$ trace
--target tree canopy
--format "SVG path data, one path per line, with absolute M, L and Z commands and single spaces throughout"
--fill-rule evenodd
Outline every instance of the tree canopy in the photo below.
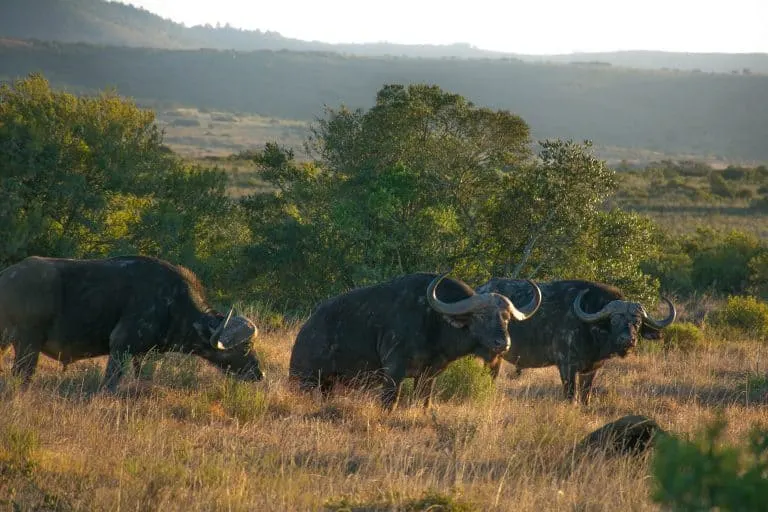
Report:
M 315 160 L 297 164 L 290 150 L 271 143 L 251 157 L 275 192 L 247 197 L 242 203 L 250 220 L 253 242 L 248 251 L 249 272 L 256 288 L 268 288 L 287 304 L 306 305 L 349 288 L 370 284 L 402 273 L 453 270 L 459 277 L 478 284 L 492 276 L 605 278 L 644 298 L 652 297 L 657 286 L 639 270 L 639 262 L 656 248 L 650 224 L 622 211 L 601 211 L 601 206 L 614 187 L 613 172 L 591 153 L 591 144 L 556 140 L 543 141 L 537 156 L 530 153 L 529 127 L 520 117 L 507 111 L 478 107 L 460 96 L 431 85 L 409 85 L 384 85 L 371 109 L 326 108 L 325 115 L 315 123 L 307 147 Z
M 53 91 L 41 75 L 32 76 L 0 87 L 0 220 L 5 234 L 0 241 L 0 263 L 4 266 L 33 254 L 67 257 L 95 257 L 134 252 L 164 257 L 193 266 L 224 238 L 231 244 L 231 236 L 223 230 L 221 221 L 231 206 L 224 195 L 225 175 L 221 172 L 185 164 L 162 145 L 162 136 L 151 111 L 140 109 L 132 102 L 108 91 L 95 97 L 77 97 L 71 94 Z

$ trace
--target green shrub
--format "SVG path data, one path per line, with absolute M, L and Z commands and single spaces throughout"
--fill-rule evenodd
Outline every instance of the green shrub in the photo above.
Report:
M 493 395 L 495 388 L 488 369 L 475 357 L 469 356 L 453 362 L 437 377 L 435 389 L 437 397 L 442 400 L 451 400 L 481 402 L 489 400 Z
M 764 477 L 768 471 L 768 431 L 755 429 L 751 433 L 748 447 L 722 445 L 719 440 L 726 424 L 719 420 L 691 441 L 670 435 L 659 439 L 652 466 L 654 479 L 653 499 L 667 510 L 682 511 L 721 510 L 764 510 L 768 499 L 768 486 Z
M 672 291 L 678 293 L 689 293 L 693 288 L 692 273 L 692 258 L 687 254 L 680 252 L 667 252 L 652 259 L 642 262 L 641 269 L 644 273 L 656 278 L 659 280 L 660 286 L 663 290 Z
M 748 264 L 749 272 L 749 283 L 748 290 L 750 293 L 763 298 L 768 298 L 768 251 L 763 251 L 750 259 Z
M 219 402 L 227 415 L 241 422 L 247 422 L 254 421 L 263 417 L 267 410 L 269 404 L 267 394 L 262 390 L 257 388 L 251 383 L 239 381 L 232 378 L 226 378 L 220 386 L 212 391 L 211 398 Z
M 674 323 L 664 330 L 664 344 L 665 348 L 674 350 L 689 351 L 701 346 L 703 338 L 702 331 L 694 324 L 688 322 Z
M 731 198 L 734 194 L 732 189 L 730 185 L 726 182 L 721 173 L 716 171 L 712 171 L 709 176 L 709 183 L 712 194 L 718 196 L 727 198 Z
M 36 432 L 9 425 L 0 430 L 0 479 L 5 474 L 9 472 L 20 472 L 24 474 L 29 474 L 35 468 L 36 463 L 33 459 L 33 453 L 38 447 L 38 437 Z
M 748 296 L 729 296 L 726 305 L 721 309 L 710 313 L 709 318 L 709 322 L 714 326 L 735 329 L 751 335 L 755 335 L 763 338 L 768 336 L 768 304 L 754 297 Z
M 749 279 L 749 271 L 748 262 L 755 256 L 764 250 L 761 241 L 754 235 L 738 231 L 734 231 L 724 236 L 716 232 L 703 231 L 698 234 L 697 239 L 690 242 L 687 252 L 693 257 L 692 280 L 694 287 L 699 290 L 704 290 L 710 288 L 717 292 L 734 294 L 743 293 Z

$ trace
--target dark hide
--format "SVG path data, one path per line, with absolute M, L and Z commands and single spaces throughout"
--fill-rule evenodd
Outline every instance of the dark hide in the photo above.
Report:
M 575 454 L 580 455 L 598 452 L 607 456 L 630 455 L 639 455 L 643 453 L 654 445 L 658 435 L 666 433 L 653 419 L 640 415 L 628 415 L 606 424 L 585 437 L 575 448 Z
M 539 311 L 527 322 L 509 324 L 511 347 L 509 351 L 493 360 L 489 366 L 494 379 L 499 374 L 502 357 L 519 369 L 545 367 L 554 365 L 558 367 L 566 399 L 574 401 L 578 398 L 576 392 L 577 376 L 580 399 L 585 404 L 589 403 L 594 376 L 605 360 L 614 356 L 625 357 L 638 341 L 638 336 L 655 340 L 661 337 L 661 332 L 643 323 L 642 316 L 629 308 L 624 313 L 616 314 L 594 323 L 587 323 L 578 318 L 574 312 L 573 303 L 580 291 L 588 289 L 581 302 L 582 310 L 591 313 L 597 312 L 613 300 L 624 300 L 623 294 L 616 288 L 600 283 L 577 280 L 563 280 L 539 283 L 543 298 Z M 496 292 L 508 297 L 516 304 L 530 299 L 530 288 L 524 280 L 494 278 L 476 289 L 477 293 Z M 481 352 L 477 354 L 487 360 L 492 358 Z
M 5 344 L 12 344 L 15 351 L 13 373 L 22 377 L 24 385 L 28 384 L 34 372 L 40 352 L 66 365 L 80 359 L 110 355 L 103 384 L 115 391 L 122 374 L 121 359 L 132 356 L 135 362 L 151 349 L 163 352 L 172 351 L 196 354 L 221 368 L 250 379 L 260 380 L 263 375 L 248 341 L 256 331 L 251 321 L 241 317 L 233 317 L 221 335 L 219 347 L 211 343 L 212 334 L 225 320 L 224 315 L 215 311 L 206 303 L 202 287 L 190 271 L 161 260 L 136 255 L 97 260 L 82 260 L 30 257 L 0 273 L 0 336 Z
M 299 381 L 302 389 L 320 388 L 324 395 L 329 393 L 336 381 L 361 385 L 370 384 L 383 385 L 382 402 L 385 408 L 393 408 L 397 401 L 400 385 L 405 378 L 414 377 L 425 406 L 429 405 L 435 376 L 454 360 L 472 353 L 482 346 L 494 357 L 509 346 L 508 323 L 516 323 L 510 314 L 504 298 L 490 293 L 492 305 L 470 314 L 450 316 L 439 313 L 429 305 L 425 292 L 437 274 L 418 273 L 400 277 L 384 283 L 354 290 L 321 303 L 298 333 L 290 360 L 290 378 Z M 439 300 L 452 304 L 475 294 L 469 286 L 457 280 L 446 278 L 437 287 L 436 294 Z

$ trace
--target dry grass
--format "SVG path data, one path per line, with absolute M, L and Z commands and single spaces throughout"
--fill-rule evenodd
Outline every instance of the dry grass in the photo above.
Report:
M 644 510 L 657 508 L 649 499 L 650 480 L 648 458 L 568 460 L 568 453 L 586 433 L 629 412 L 650 415 L 665 429 L 682 433 L 695 432 L 722 410 L 729 421 L 728 438 L 741 442 L 752 423 L 768 419 L 764 390 L 748 389 L 763 376 L 768 347 L 751 341 L 714 342 L 691 353 L 653 351 L 610 362 L 599 377 L 594 403 L 586 408 L 562 402 L 556 369 L 529 370 L 517 379 L 500 376 L 494 400 L 484 404 L 437 402 L 433 414 L 418 407 L 402 408 L 389 415 L 381 412 L 372 397 L 349 390 L 322 404 L 317 396 L 297 395 L 286 382 L 286 367 L 295 330 L 265 334 L 257 343 L 270 381 L 256 384 L 231 383 L 202 360 L 172 354 L 151 361 L 143 379 L 127 379 L 117 397 L 93 392 L 104 362 L 94 359 L 73 365 L 65 374 L 54 362 L 45 359 L 28 392 L 18 392 L 6 372 L 0 376 L 0 508 L 74 510 L 316 510 L 331 507 L 342 510 L 421 509 L 415 501 L 431 494 L 452 501 L 455 510 Z
M 286 146 L 293 147 L 299 157 L 303 157 L 302 146 L 308 132 L 308 123 L 304 121 L 271 118 L 251 114 L 201 111 L 191 108 L 180 108 L 157 113 L 158 124 L 165 130 L 165 141 L 173 151 L 186 158 L 222 157 L 248 149 L 261 149 L 267 141 L 277 141 Z

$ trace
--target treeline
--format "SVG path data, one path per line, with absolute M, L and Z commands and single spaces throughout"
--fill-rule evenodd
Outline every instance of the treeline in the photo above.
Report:
M 407 272 L 453 270 L 459 277 L 478 284 L 492 276 L 595 279 L 621 286 L 630 296 L 654 301 L 661 286 L 668 290 L 762 293 L 768 281 L 768 248 L 761 241 L 734 235 L 702 235 L 696 240 L 669 240 L 647 218 L 615 208 L 606 210 L 603 205 L 616 188 L 616 174 L 592 154 L 590 144 L 561 140 L 542 141 L 536 154 L 531 153 L 529 127 L 523 119 L 508 112 L 479 107 L 434 85 L 389 85 L 381 88 L 371 109 L 327 108 L 306 142 L 314 157 L 311 162 L 296 163 L 290 150 L 272 142 L 261 150 L 237 156 L 254 162 L 271 191 L 235 200 L 225 194 L 226 175 L 219 170 L 188 164 L 166 149 L 152 112 L 139 109 L 133 102 L 109 93 L 87 99 L 52 90 L 45 78 L 35 75 L 0 88 L 0 225 L 0 263 L 4 267 L 32 254 L 74 257 L 93 257 L 137 253 L 159 256 L 193 268 L 218 297 L 263 301 L 275 310 L 304 312 L 318 301 L 353 287 L 369 284 Z
M 367 108 L 373 104 L 373 93 L 384 83 L 437 83 L 479 104 L 509 110 L 525 118 L 537 138 L 589 138 L 603 146 L 634 147 L 676 154 L 712 155 L 743 160 L 768 160 L 768 147 L 764 144 L 768 111 L 768 76 L 741 76 L 623 70 L 618 69 L 521 63 L 515 60 L 455 60 L 346 57 L 334 54 L 258 51 L 249 53 L 211 50 L 175 51 L 45 43 L 0 44 L 0 76 L 11 78 L 42 70 L 54 84 L 76 91 L 94 91 L 114 86 L 121 92 L 139 100 L 191 105 L 235 112 L 250 112 L 278 118 L 311 119 L 322 114 L 323 104 Z
M 550 55 L 526 55 L 484 50 L 463 42 L 447 45 L 375 43 L 347 44 L 333 44 L 289 38 L 270 31 L 236 29 L 228 25 L 221 26 L 201 25 L 187 27 L 132 5 L 102 0 L 4 0 L 0 5 L 0 35 L 15 38 L 62 42 L 175 49 L 195 49 L 206 48 L 245 51 L 270 49 L 277 50 L 333 52 L 364 56 L 394 56 L 430 58 L 517 58 L 532 62 L 545 61 L 564 64 L 581 63 L 618 66 L 645 69 L 667 69 L 727 73 L 768 73 L 768 54 L 693 53 L 649 51 L 631 51 Z

